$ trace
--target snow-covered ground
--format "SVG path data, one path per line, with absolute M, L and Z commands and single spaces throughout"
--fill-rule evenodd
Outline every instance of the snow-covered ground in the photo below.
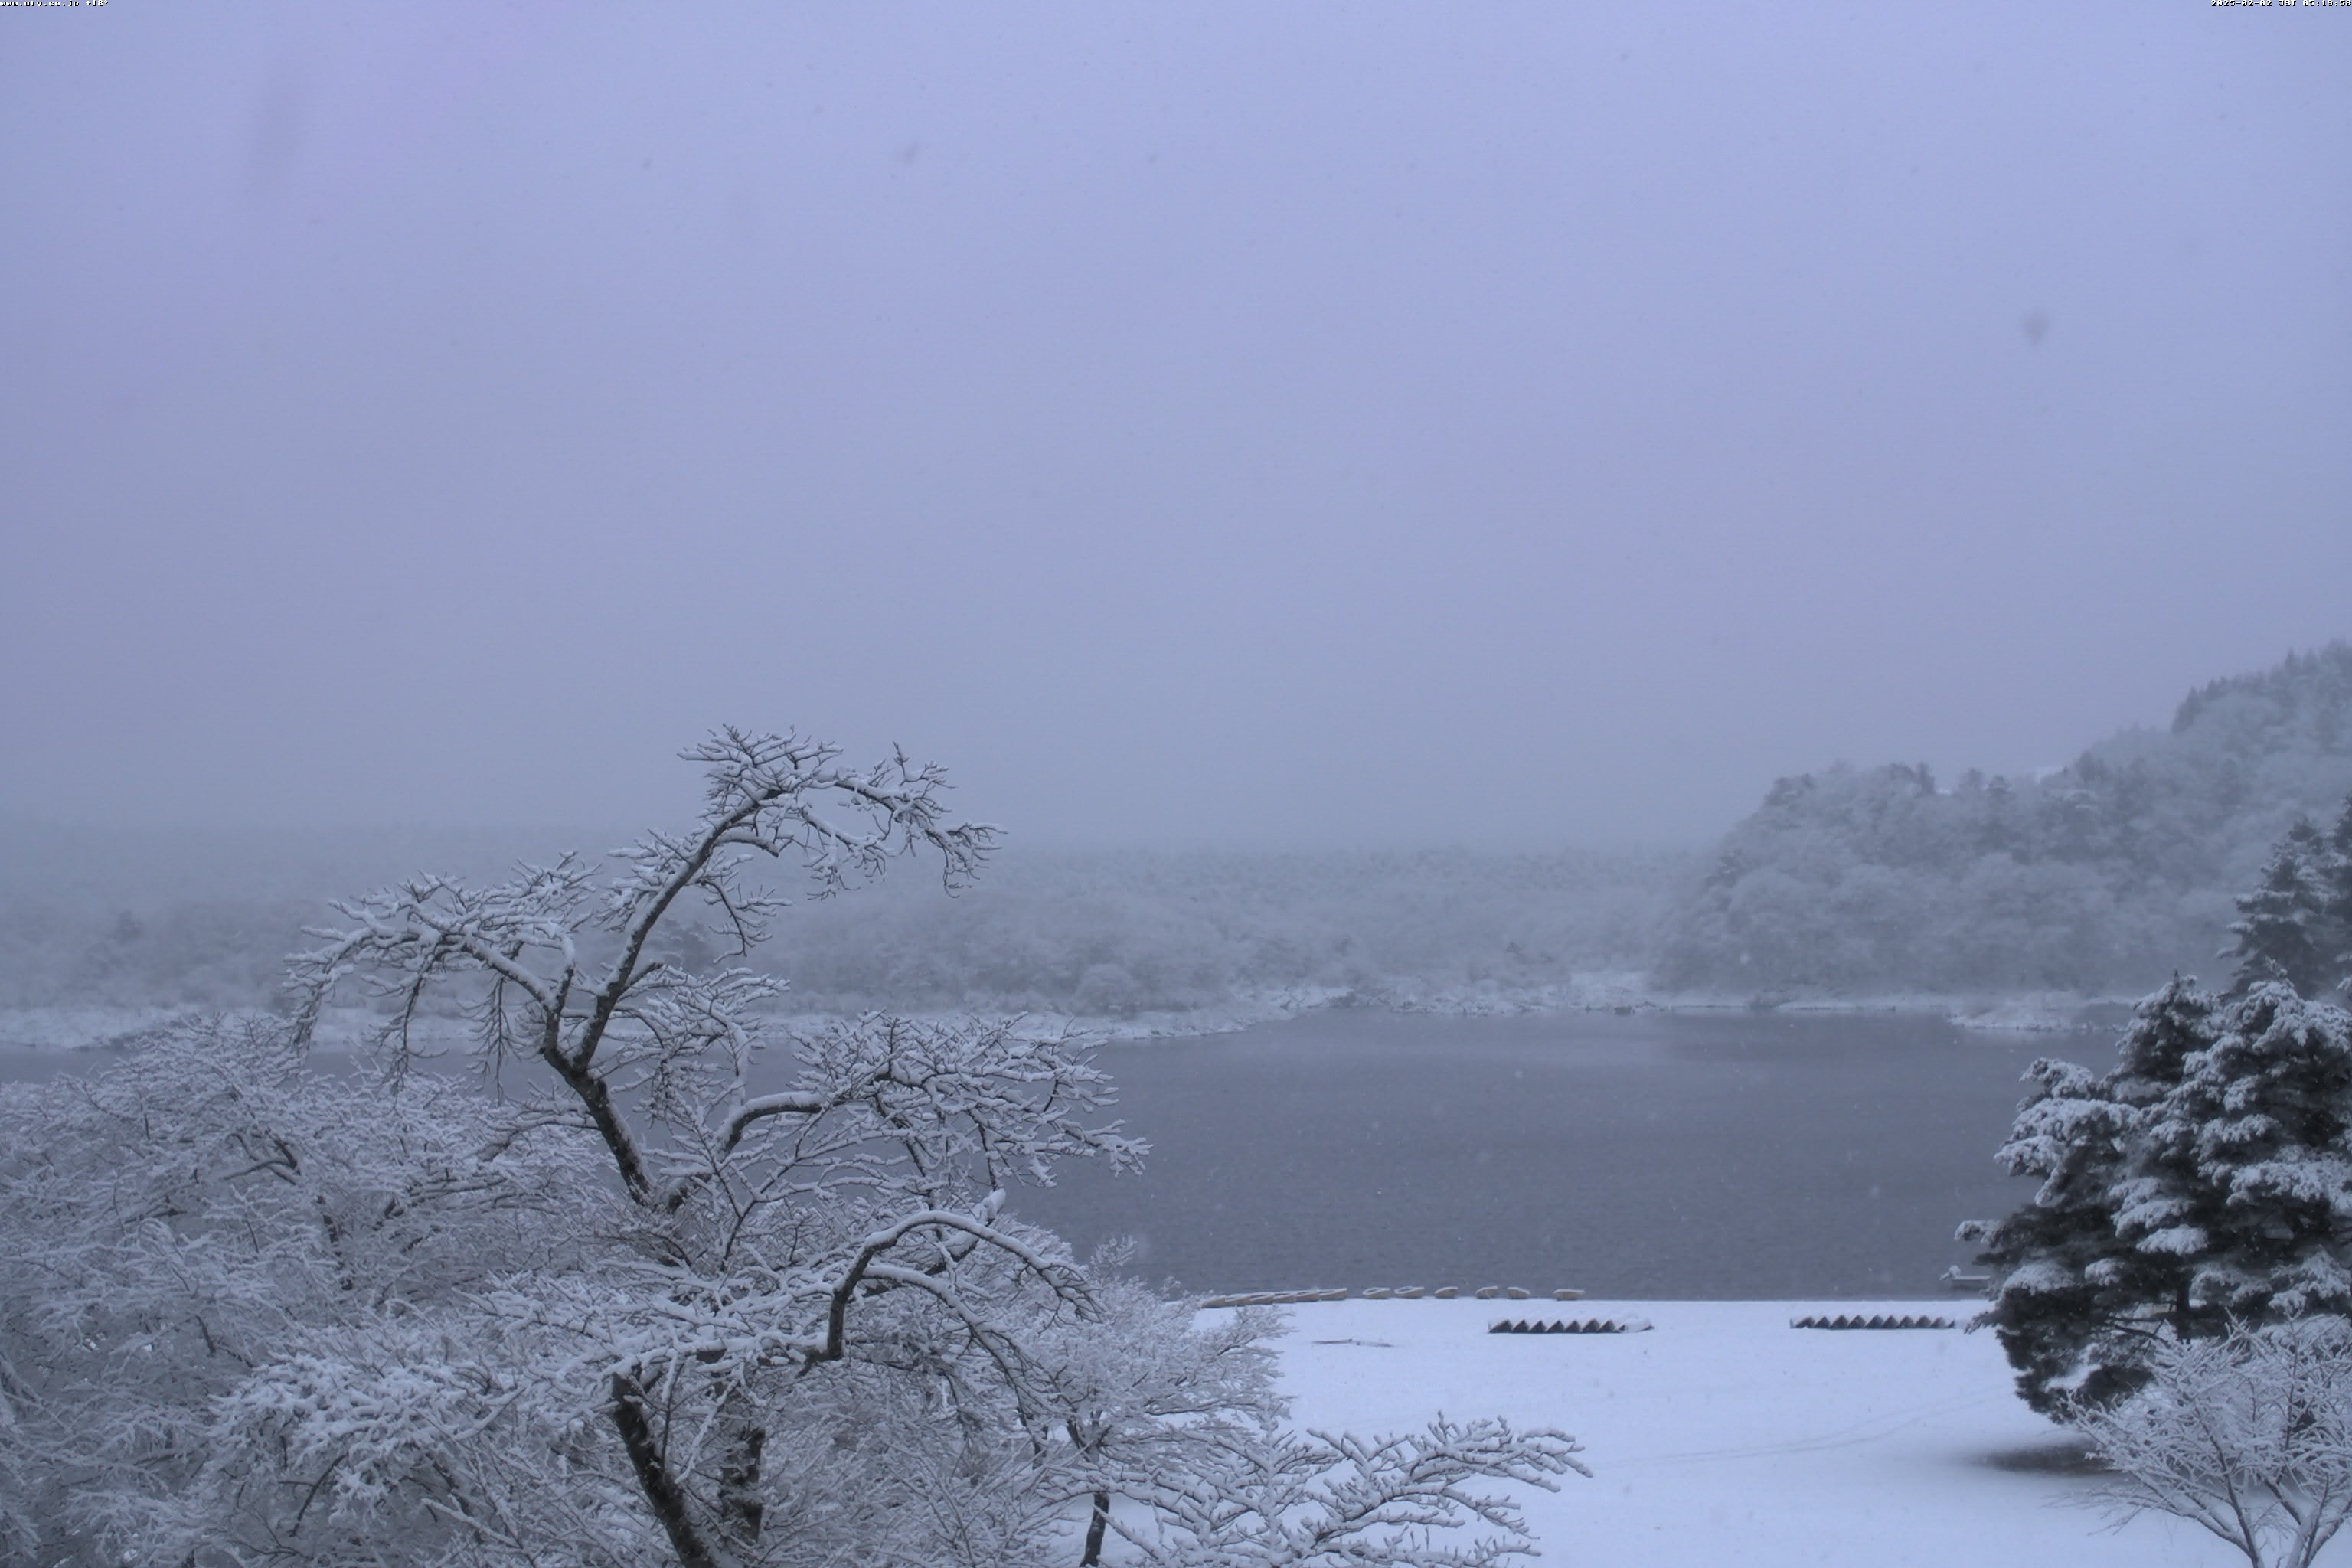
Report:
M 1974 1302 L 1592 1302 L 1353 1300 L 1290 1307 L 1282 1378 L 1299 1426 L 1363 1433 L 1416 1428 L 1433 1415 L 1494 1415 L 1565 1429 L 1582 1442 L 1593 1478 L 1567 1477 L 1559 1492 L 1521 1494 L 1548 1563 L 1630 1568 L 2214 1568 L 2244 1561 L 2192 1526 L 2145 1516 L 2113 1532 L 2100 1511 L 2075 1505 L 2092 1481 L 2065 1464 L 2074 1455 L 2063 1432 L 2019 1402 L 1997 1342 L 1983 1331 L 1792 1330 L 1790 1319 L 1804 1313 L 1926 1312 L 1965 1320 Z M 1496 1318 L 1639 1316 L 1653 1331 L 1611 1335 L 1489 1334 Z

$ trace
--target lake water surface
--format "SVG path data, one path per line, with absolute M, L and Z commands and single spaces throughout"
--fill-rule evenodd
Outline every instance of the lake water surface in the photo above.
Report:
M 1950 1238 L 1959 1221 L 2005 1213 L 2032 1191 L 1992 1163 L 2021 1094 L 2021 1073 L 2040 1054 L 2105 1065 L 2109 1036 L 2015 1037 L 1969 1033 L 1925 1016 L 1645 1013 L 1468 1018 L 1338 1010 L 1210 1037 L 1107 1047 L 1101 1056 L 1120 1088 L 1119 1118 L 1154 1146 L 1143 1176 L 1114 1180 L 1082 1164 L 1066 1167 L 1055 1189 L 1016 1193 L 1012 1207 L 1087 1248 L 1118 1235 L 1137 1240 L 1136 1272 L 1206 1291 L 1371 1286 L 1518 1284 L 1545 1294 L 1563 1284 L 1619 1300 L 1934 1296 L 1941 1271 L 1969 1255 Z M 107 1059 L 10 1050 L 0 1054 L 0 1078 L 21 1078 Z
M 1142 1178 L 1116 1180 L 1074 1167 L 1053 1191 L 1016 1195 L 1015 1210 L 1052 1226 L 1081 1247 L 1122 1233 L 1139 1241 L 1138 1272 L 1209 1291 L 1340 1286 L 1520 1284 L 1544 1294 L 1562 1284 L 1616 1299 L 1933 1296 L 1943 1270 L 1970 1255 L 1951 1238 L 1959 1221 L 2006 1213 L 2032 1190 L 1993 1164 L 2032 1058 L 2049 1053 L 2105 1065 L 2108 1037 L 1976 1035 L 1925 1016 L 1648 1014 L 1464 1018 L 1348 1011 L 1318 1014 L 1225 1036 L 1106 1048 L 1129 1128 L 1154 1145 Z

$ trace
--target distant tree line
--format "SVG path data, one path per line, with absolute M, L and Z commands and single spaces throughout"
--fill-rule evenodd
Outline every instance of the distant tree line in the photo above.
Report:
M 1597 972 L 1637 972 L 1649 964 L 1672 891 L 1690 872 L 1688 857 L 1657 853 L 1413 853 L 1023 852 L 1005 852 L 992 881 L 945 900 L 887 886 L 851 907 L 793 906 L 778 915 L 775 965 L 793 980 L 787 1006 L 850 1014 L 874 1008 L 1053 1012 L 1107 1017 L 1192 1010 L 1289 991 L 1349 995 L 1374 1004 L 1433 996 L 1520 998 Z M 19 893 L 0 899 L 0 1009 L 82 1005 L 216 1008 L 273 1005 L 280 979 L 277 957 L 328 913 L 324 904 L 276 896 L 131 903 Z M 704 963 L 724 945 L 723 934 L 689 927 L 666 937 L 682 960 Z
M 950 901 L 891 890 L 851 910 L 788 910 L 779 918 L 777 951 L 793 983 L 788 1006 L 848 1014 L 873 1008 L 1054 1012 L 1100 1017 L 1186 1012 L 1286 994 L 1402 1005 L 1555 1001 L 1646 972 L 1656 990 L 1781 1000 L 1819 994 L 2145 990 L 2176 967 L 2199 968 L 2228 937 L 2233 901 L 2299 814 L 2326 814 L 2352 789 L 2352 647 L 2338 646 L 2190 693 L 2167 731 L 2126 731 L 2043 777 L 1935 776 L 1925 764 L 1835 768 L 1780 780 L 1711 853 L 1044 851 L 1013 845 L 989 883 Z M 242 889 L 224 871 L 201 896 L 134 896 L 131 888 L 205 887 L 204 850 L 86 844 L 57 852 L 0 823 L 0 1009 L 81 1005 L 214 1008 L 271 1005 L 278 982 L 275 959 L 326 912 L 292 890 L 362 879 L 344 868 L 329 879 L 284 848 L 266 880 Z M 436 847 L 430 859 L 467 875 L 491 874 L 512 859 L 478 836 Z M 120 862 L 100 887 L 72 885 L 104 851 Z M 688 929 L 670 938 L 690 962 L 709 938 Z M 372 841 L 343 858 L 382 861 L 394 847 Z
M 2232 921 L 2231 893 L 2252 880 L 2267 849 L 2298 816 L 2328 811 L 2352 789 L 2352 647 L 2340 643 L 2261 674 L 2214 682 L 2184 700 L 2168 732 L 2126 731 L 2092 748 L 2068 766 L 2039 778 L 1988 777 L 1973 771 L 1943 787 L 1924 764 L 1834 769 L 1778 781 L 1759 809 L 1727 836 L 1707 873 L 1686 890 L 1663 932 L 1656 975 L 1668 987 L 1769 994 L 1899 989 L 1942 991 L 2139 987 L 2212 954 Z

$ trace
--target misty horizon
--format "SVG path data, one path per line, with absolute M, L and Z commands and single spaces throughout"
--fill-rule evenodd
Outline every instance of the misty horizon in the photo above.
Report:
M 2329 16 L 2135 8 L 1727 16 L 1689 27 L 1628 14 L 1296 7 L 1278 16 L 1129 9 L 624 16 L 535 6 L 373 14 L 278 7 L 201 15 L 117 7 L 9 15 L 0 153 L 15 240 L 0 258 L 0 446 L 15 548 L 0 592 L 1 811 L 23 820 L 246 826 L 672 822 L 693 809 L 693 774 L 669 758 L 716 723 L 803 731 L 868 756 L 895 742 L 950 769 L 958 807 L 1038 845 L 1690 844 L 1726 828 L 1774 778 L 1843 760 L 2026 773 L 2130 723 L 2160 725 L 2188 689 L 2342 637 L 2352 493 L 2352 194 L 2326 154 L 2352 132 L 2352 39 Z
M 53 831 L 110 842 L 120 851 L 145 855 L 194 847 L 211 851 L 223 875 L 304 850 L 341 858 L 355 847 L 380 857 L 410 852 L 454 854 L 480 862 L 567 852 L 602 856 L 646 830 L 684 823 L 696 809 L 692 764 L 677 760 L 680 788 L 667 815 L 638 823 L 531 820 L 444 820 L 396 816 L 278 822 L 174 820 L 165 810 L 147 813 L 127 825 L 67 810 L 41 812 L 0 807 L 0 833 L 35 837 Z M 1286 840 L 1251 836 L 1133 837 L 1038 836 L 966 805 L 950 772 L 950 795 L 961 816 L 995 826 L 1003 837 L 999 855 L 1319 855 L 1369 850 L 1402 854 L 1672 856 L 1695 853 L 1717 841 L 1781 779 L 1843 768 L 1867 769 L 1893 764 L 1927 766 L 1944 792 L 1969 773 L 2033 782 L 2064 770 L 2097 743 L 2163 735 L 2184 699 L 2206 687 L 2266 672 L 2250 669 L 2219 673 L 2176 696 L 2163 718 L 2119 722 L 2084 739 L 2062 756 L 2024 767 L 1998 768 L 1969 759 L 1835 756 L 1755 784 L 1751 794 L 1728 818 L 1677 837 L 1638 838 L 1598 833 L 1507 843 L 1487 839 L 1392 837 L 1377 842 L 1312 837 Z M 2290 658 L 2341 648 L 2346 639 L 2333 639 L 2321 649 L 2289 649 Z M 71 858 L 87 858 L 92 847 L 84 845 Z

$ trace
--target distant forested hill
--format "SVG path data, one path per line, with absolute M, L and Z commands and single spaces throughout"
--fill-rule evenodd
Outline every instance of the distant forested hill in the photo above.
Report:
M 1453 1007 L 1620 999 L 1645 969 L 1657 988 L 1748 997 L 1909 991 L 2147 990 L 2177 966 L 2218 974 L 2234 895 L 2251 888 L 2272 846 L 2299 813 L 2331 819 L 2352 787 L 2352 647 L 2338 645 L 2189 695 L 2168 731 L 2120 733 L 2045 778 L 1932 777 L 1925 767 L 1840 768 L 1780 781 L 1714 853 L 1058 853 L 1013 846 L 960 898 L 920 875 L 787 911 L 767 952 L 802 1007 L 1181 1014 L 1276 996 Z M 243 836 L 58 829 L 0 820 L 0 1010 L 87 1005 L 202 1007 L 268 1005 L 283 955 L 324 912 L 322 901 L 428 866 L 478 880 L 571 844 L 593 849 L 628 837 L 618 832 Z
M 2352 787 L 2352 646 L 2337 643 L 2262 673 L 2216 681 L 2183 700 L 2168 731 L 2131 730 L 2093 746 L 2069 766 L 2039 779 L 1986 777 L 1973 771 L 1943 786 L 1923 766 L 1846 767 L 1777 781 L 1758 810 L 1726 837 L 1710 873 L 1684 897 L 1667 923 L 1655 977 L 1669 987 L 1770 994 L 1877 990 L 2146 989 L 2175 967 L 2209 968 L 2233 914 L 2230 897 L 2250 887 L 2271 846 L 2298 815 L 2331 818 Z

